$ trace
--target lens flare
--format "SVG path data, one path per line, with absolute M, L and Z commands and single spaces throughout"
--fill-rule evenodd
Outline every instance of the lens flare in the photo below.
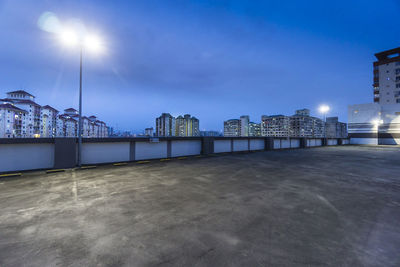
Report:
M 101 53 L 103 50 L 103 45 L 99 36 L 93 34 L 85 37 L 84 41 L 84 45 L 87 50 L 96 53 Z
M 51 12 L 44 12 L 39 18 L 37 24 L 40 29 L 47 32 L 54 33 L 59 33 L 61 30 L 61 25 L 59 20 L 55 14 Z
M 61 43 L 69 47 L 71 47 L 75 46 L 79 43 L 79 39 L 78 36 L 75 31 L 74 31 L 70 29 L 64 29 L 59 35 Z

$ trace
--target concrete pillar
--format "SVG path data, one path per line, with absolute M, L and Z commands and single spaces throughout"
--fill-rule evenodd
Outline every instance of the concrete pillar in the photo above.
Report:
M 337 140 L 337 144 L 339 145 L 343 145 L 343 139 L 339 138 Z
M 170 158 L 171 156 L 171 152 L 172 142 L 173 141 L 169 140 L 167 142 L 167 158 Z
M 274 147 L 273 138 L 269 137 L 265 137 L 264 140 L 264 150 L 273 150 Z
M 234 150 L 234 140 L 235 139 L 231 138 L 231 152 L 235 151 Z
M 306 148 L 307 146 L 307 139 L 305 138 L 300 138 L 300 148 Z
M 131 161 L 135 161 L 135 157 L 136 143 L 135 141 L 131 141 L 130 144 L 130 155 L 129 160 Z
M 202 137 L 202 149 L 201 154 L 204 155 L 213 154 L 214 152 L 214 137 Z
M 54 141 L 55 146 L 54 157 L 54 168 L 56 169 L 73 168 L 77 165 L 77 142 L 76 144 L 77 139 L 75 138 L 55 138 L 55 143 Z
M 322 146 L 327 146 L 327 138 L 322 138 Z

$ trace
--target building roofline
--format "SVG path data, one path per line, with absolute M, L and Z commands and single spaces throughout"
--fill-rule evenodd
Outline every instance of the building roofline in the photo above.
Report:
M 54 110 L 54 111 L 59 112 L 58 110 L 54 108 L 49 105 L 44 105 L 46 106 L 42 106 L 42 108 Z
M 35 96 L 29 93 L 24 90 L 15 90 L 17 91 L 12 91 L 5 93 L 7 94 L 16 93 L 25 94 L 30 96 L 35 97 Z
M 18 111 L 27 113 L 28 112 L 11 104 L 7 103 L 5 104 L 0 104 L 0 108 L 11 109 L 16 110 Z

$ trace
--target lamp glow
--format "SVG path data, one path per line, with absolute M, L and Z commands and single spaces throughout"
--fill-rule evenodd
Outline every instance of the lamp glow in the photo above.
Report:
M 371 122 L 374 126 L 378 126 L 383 123 L 383 121 L 378 119 L 374 119 L 376 120 L 372 120 Z
M 330 109 L 330 107 L 326 105 L 321 105 L 319 108 L 319 112 L 323 114 L 326 114 Z
M 84 45 L 87 50 L 97 53 L 102 51 L 103 50 L 102 43 L 100 39 L 97 35 L 89 35 L 85 37 L 83 45 Z
M 67 30 L 63 30 L 60 34 L 60 39 L 63 44 L 70 47 L 76 46 L 78 44 L 79 40 L 78 36 L 75 31 L 74 31 L 70 29 L 65 29 Z

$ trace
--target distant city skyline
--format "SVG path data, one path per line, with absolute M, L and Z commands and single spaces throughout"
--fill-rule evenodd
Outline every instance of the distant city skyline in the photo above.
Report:
M 188 113 L 193 114 L 201 121 L 200 130 L 223 130 L 223 121 L 248 114 L 253 122 L 259 122 L 262 115 L 292 115 L 292 111 L 305 107 L 310 108 L 312 116 L 323 117 L 317 113 L 318 105 L 327 104 L 332 108 L 328 116 L 339 116 L 340 121 L 347 122 L 347 106 L 354 103 L 367 103 L 371 101 L 371 86 L 373 79 L 371 68 L 375 53 L 399 46 L 400 29 L 397 20 L 400 9 L 400 3 L 394 0 L 379 4 L 375 1 L 338 1 L 332 2 L 310 1 L 305 4 L 299 1 L 289 1 L 284 5 L 270 1 L 103 1 L 88 0 L 83 2 L 23 0 L 19 1 L 3 0 L 0 4 L 0 30 L 7 40 L 0 43 L 0 71 L 4 74 L 0 84 L 0 94 L 21 89 L 30 92 L 44 103 L 53 103 L 55 108 L 68 107 L 78 108 L 79 64 L 79 52 L 66 50 L 50 34 L 39 29 L 37 21 L 44 12 L 52 12 L 64 21 L 79 19 L 90 29 L 101 34 L 106 42 L 106 53 L 100 57 L 85 56 L 84 73 L 83 114 L 95 113 L 116 130 L 127 130 L 137 133 L 143 132 L 145 128 L 154 127 L 154 118 L 165 112 L 175 116 Z

